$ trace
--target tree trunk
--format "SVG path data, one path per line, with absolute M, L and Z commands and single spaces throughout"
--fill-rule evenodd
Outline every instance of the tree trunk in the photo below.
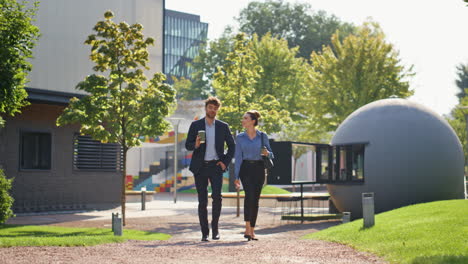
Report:
M 126 198 L 126 193 L 125 195 L 126 189 L 125 183 L 126 181 L 126 168 L 127 148 L 123 147 L 123 160 L 122 179 L 122 185 L 121 202 L 121 206 L 122 222 L 124 227 L 126 224 L 125 212 Z

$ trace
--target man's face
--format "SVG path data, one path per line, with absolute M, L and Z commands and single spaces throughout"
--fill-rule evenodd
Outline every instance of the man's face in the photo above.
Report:
M 210 118 L 215 118 L 219 109 L 219 107 L 214 105 L 215 104 L 208 104 L 205 109 L 206 113 L 206 116 Z

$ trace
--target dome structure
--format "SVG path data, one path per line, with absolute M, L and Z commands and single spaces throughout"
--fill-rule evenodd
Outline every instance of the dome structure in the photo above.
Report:
M 455 199 L 460 199 L 464 197 L 464 155 L 460 141 L 448 122 L 431 110 L 419 104 L 403 99 L 385 99 L 370 103 L 353 112 L 338 128 L 331 142 L 333 146 L 356 144 L 364 144 L 364 181 L 359 183 L 337 183 L 327 185 L 328 190 L 337 209 L 342 212 L 346 211 L 351 213 L 353 219 L 362 217 L 362 193 L 374 192 L 374 205 L 376 213 L 385 211 L 407 205 L 438 200 Z

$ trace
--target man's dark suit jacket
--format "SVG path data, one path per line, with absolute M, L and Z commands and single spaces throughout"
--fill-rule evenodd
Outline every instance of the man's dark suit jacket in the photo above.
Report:
M 230 130 L 228 124 L 222 121 L 216 119 L 215 124 L 215 149 L 218 157 L 221 162 L 223 162 L 227 169 L 234 155 L 235 151 L 235 142 L 232 135 Z M 192 122 L 187 136 L 186 145 L 186 149 L 193 152 L 191 161 L 189 169 L 195 174 L 198 173 L 203 164 L 206 148 L 206 143 L 201 144 L 199 148 L 195 149 L 195 143 L 197 135 L 199 130 L 205 130 L 205 118 Z M 227 143 L 228 149 L 227 153 L 224 153 L 224 145 L 225 141 Z

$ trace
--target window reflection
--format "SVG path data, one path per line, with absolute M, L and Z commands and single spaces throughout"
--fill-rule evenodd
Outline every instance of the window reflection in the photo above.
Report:
M 324 147 L 320 148 L 320 153 L 321 157 L 320 162 L 320 180 L 328 180 L 330 176 L 329 159 L 329 155 L 330 153 L 328 147 Z
M 291 156 L 292 162 L 292 182 L 316 182 L 316 148 L 314 145 L 302 144 L 292 144 L 292 158 Z
M 363 172 L 364 170 L 364 145 L 353 145 L 352 148 L 352 180 L 363 180 L 364 178 Z
M 179 78 L 183 77 L 187 79 L 192 79 L 193 69 L 188 67 L 186 63 L 191 63 L 196 56 L 198 56 L 201 45 L 207 41 L 207 36 L 208 24 L 200 21 L 200 16 L 171 10 L 165 10 L 165 27 L 164 44 L 165 48 L 164 59 L 164 72 L 167 76 L 167 82 L 172 84 L 173 82 L 172 76 Z

